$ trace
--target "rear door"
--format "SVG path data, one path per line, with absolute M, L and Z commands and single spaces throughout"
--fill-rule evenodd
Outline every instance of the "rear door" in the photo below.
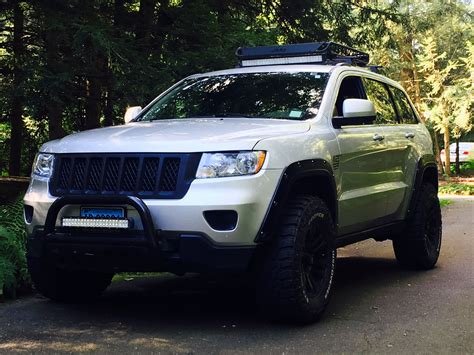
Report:
M 386 127 L 387 135 L 387 143 L 390 150 L 391 159 L 388 168 L 391 172 L 390 176 L 395 188 L 391 197 L 387 204 L 387 213 L 395 219 L 403 219 L 412 193 L 412 187 L 414 183 L 417 165 L 419 160 L 423 154 L 422 147 L 430 146 L 430 137 L 422 123 L 420 123 L 406 94 L 400 89 L 390 85 L 386 85 L 390 92 L 397 111 L 398 119 L 398 124 Z
M 384 173 L 384 182 L 382 186 L 383 192 L 382 193 L 386 201 L 385 212 L 386 216 L 385 221 L 390 222 L 396 219 L 401 212 L 403 202 L 407 193 L 408 186 L 411 186 L 414 170 L 416 166 L 416 152 L 413 152 L 414 145 L 413 142 L 416 136 L 416 133 L 410 124 L 400 125 L 398 115 L 398 110 L 394 101 L 394 96 L 387 84 L 381 81 L 370 78 L 364 78 L 364 86 L 368 97 L 374 104 L 378 115 L 376 123 L 383 125 L 385 136 L 385 159 L 386 169 Z
M 335 172 L 338 188 L 339 223 L 338 228 L 340 235 L 362 230 L 381 224 L 380 220 L 385 216 L 386 202 L 386 197 L 384 193 L 386 149 L 384 138 L 385 133 L 382 126 L 378 124 L 353 125 L 335 129 L 340 150 L 340 155 L 334 160 L 338 162 Z M 334 116 L 342 116 L 342 105 L 344 100 L 350 98 L 366 98 L 364 91 L 361 76 L 349 75 L 341 80 L 334 107 Z

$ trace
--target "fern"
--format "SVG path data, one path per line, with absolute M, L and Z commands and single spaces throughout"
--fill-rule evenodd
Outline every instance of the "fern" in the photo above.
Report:
M 4 295 L 8 297 L 15 297 L 18 289 L 26 287 L 30 284 L 29 276 L 27 271 L 26 260 L 26 234 L 24 229 L 23 214 L 23 205 L 20 197 L 16 201 L 3 203 L 0 207 L 0 295 Z

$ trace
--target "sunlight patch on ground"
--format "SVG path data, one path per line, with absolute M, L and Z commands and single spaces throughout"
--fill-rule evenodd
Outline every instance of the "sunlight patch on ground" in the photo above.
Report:
M 0 344 L 0 350 L 13 351 L 56 351 L 79 352 L 88 352 L 98 350 L 97 344 L 91 343 L 82 343 L 58 342 L 34 341 L 23 341 L 19 341 L 11 342 Z

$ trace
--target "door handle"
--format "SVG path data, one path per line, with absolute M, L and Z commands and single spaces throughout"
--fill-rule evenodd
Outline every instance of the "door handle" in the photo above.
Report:
M 407 132 L 406 134 L 405 132 L 405 137 L 408 139 L 416 137 L 414 136 L 416 135 L 412 132 Z
M 374 134 L 373 139 L 375 141 L 383 141 L 385 137 L 382 135 L 378 134 Z

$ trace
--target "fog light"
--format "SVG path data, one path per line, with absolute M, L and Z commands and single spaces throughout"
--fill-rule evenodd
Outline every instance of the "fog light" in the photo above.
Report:
M 110 219 L 88 218 L 66 217 L 62 219 L 62 227 L 70 227 L 93 228 L 118 228 L 125 229 L 129 228 L 129 220 L 125 218 L 123 219 Z
M 230 231 L 235 229 L 237 224 L 238 219 L 238 215 L 236 211 L 232 210 L 214 210 L 212 211 L 204 211 L 204 215 L 205 219 L 212 229 L 219 231 Z
M 28 205 L 24 205 L 24 217 L 27 224 L 31 223 L 33 218 L 34 209 L 33 207 Z

